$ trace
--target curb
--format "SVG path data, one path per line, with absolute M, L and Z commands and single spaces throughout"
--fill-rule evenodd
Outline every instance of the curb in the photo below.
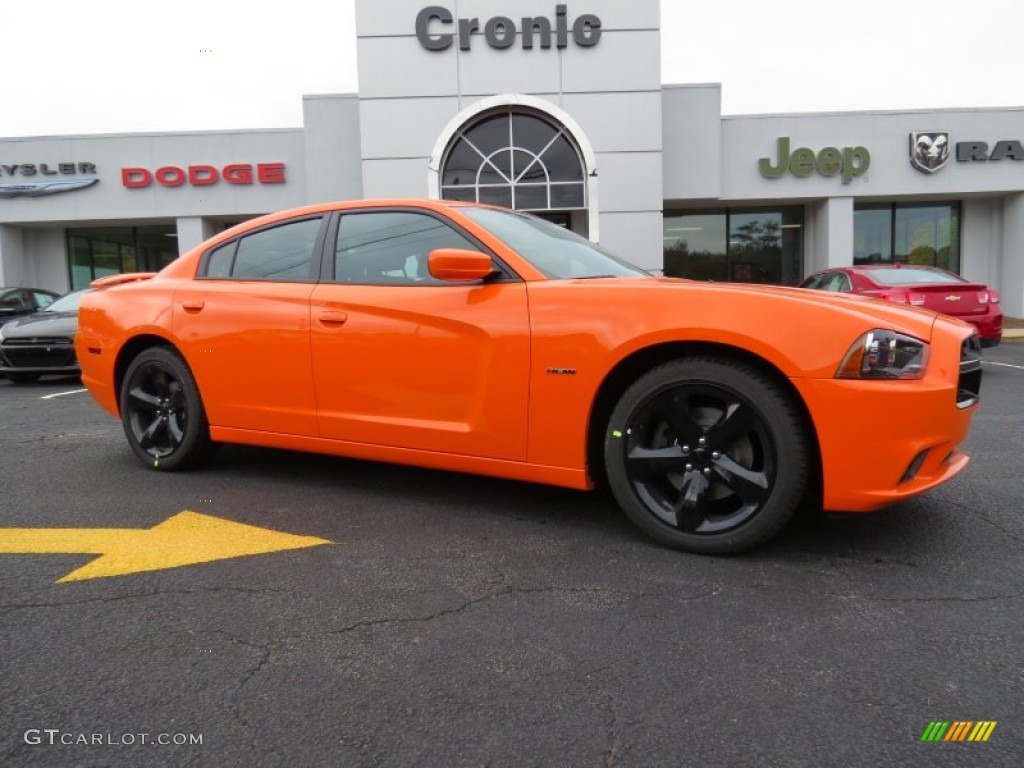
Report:
M 1003 339 L 1024 339 L 1024 329 L 1003 329 L 1002 336 Z

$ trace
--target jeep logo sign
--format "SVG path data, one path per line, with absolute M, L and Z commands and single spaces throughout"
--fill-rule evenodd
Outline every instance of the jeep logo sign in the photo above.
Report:
M 450 48 L 457 35 L 461 51 L 471 50 L 473 36 L 482 33 L 487 45 L 496 49 L 505 49 L 513 46 L 519 33 L 522 39 L 521 46 L 527 50 L 534 48 L 535 39 L 540 48 L 550 49 L 553 37 L 556 48 L 563 49 L 568 46 L 570 30 L 566 5 L 558 4 L 555 10 L 555 22 L 544 16 L 522 17 L 518 28 L 514 19 L 504 16 L 492 17 L 481 26 L 479 18 L 455 18 L 449 10 L 441 6 L 430 6 L 423 9 L 417 14 L 415 25 L 416 37 L 426 50 L 441 51 Z M 571 26 L 571 36 L 575 44 L 584 47 L 597 45 L 602 33 L 600 18 L 593 14 L 585 14 L 578 17 Z
M 770 157 L 763 157 L 758 162 L 759 173 L 764 177 L 772 179 L 779 178 L 788 173 L 801 178 L 809 176 L 815 172 L 824 177 L 840 176 L 843 184 L 849 184 L 854 177 L 861 176 L 868 170 L 870 163 L 870 151 L 865 147 L 826 147 L 815 153 L 812 149 L 805 147 L 798 148 L 790 152 L 790 137 L 778 137 L 777 142 L 777 160 L 774 165 Z

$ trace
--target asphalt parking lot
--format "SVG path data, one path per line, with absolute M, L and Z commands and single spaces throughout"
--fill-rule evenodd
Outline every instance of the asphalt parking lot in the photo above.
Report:
M 267 450 L 228 446 L 209 469 L 185 474 L 149 473 L 132 457 L 117 422 L 98 409 L 73 378 L 20 386 L 0 379 L 0 544 L 22 529 L 40 552 L 0 555 L 0 766 L 1019 766 L 1024 752 L 1024 483 L 1024 340 L 987 351 L 982 404 L 966 447 L 974 461 L 959 478 L 919 499 L 866 517 L 800 519 L 770 546 L 738 558 L 708 558 L 671 552 L 646 540 L 602 496 L 496 480 Z M 96 557 L 36 529 L 149 529 L 185 510 L 331 543 L 154 571 L 56 583 Z M 985 743 L 920 741 L 932 721 L 996 721 Z

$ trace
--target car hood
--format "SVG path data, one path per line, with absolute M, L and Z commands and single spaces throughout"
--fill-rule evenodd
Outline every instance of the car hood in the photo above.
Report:
M 1 326 L 4 338 L 26 338 L 48 336 L 74 336 L 78 325 L 78 312 L 38 312 L 37 313 L 9 321 Z
M 638 289 L 659 291 L 670 290 L 700 291 L 720 294 L 723 302 L 736 300 L 744 295 L 769 296 L 783 303 L 798 302 L 805 306 L 817 306 L 870 319 L 879 326 L 906 333 L 930 342 L 933 327 L 937 314 L 933 311 L 862 296 L 834 293 L 794 287 L 772 286 L 757 284 L 719 283 L 664 277 L 646 277 L 636 278 L 610 277 L 573 280 L 577 284 L 631 286 Z

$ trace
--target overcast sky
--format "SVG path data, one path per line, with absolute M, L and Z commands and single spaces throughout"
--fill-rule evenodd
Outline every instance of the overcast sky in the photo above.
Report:
M 173 0 L 163 3 L 134 0 L 1 0 L 0 137 L 89 133 L 295 127 L 302 125 L 301 95 L 357 92 L 353 0 L 292 0 L 271 6 L 236 0 Z M 1020 0 L 858 0 L 852 4 L 828 0 L 724 0 L 701 2 L 662 0 L 662 83 L 722 83 L 723 114 L 1024 106 L 1024 46 L 1021 42 Z M 586 12 L 586 0 L 569 0 L 570 15 Z M 530 3 L 541 13 L 549 3 Z

